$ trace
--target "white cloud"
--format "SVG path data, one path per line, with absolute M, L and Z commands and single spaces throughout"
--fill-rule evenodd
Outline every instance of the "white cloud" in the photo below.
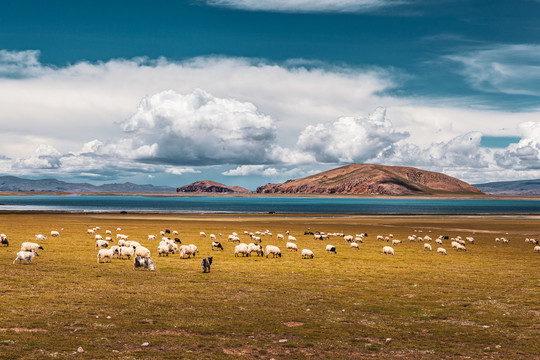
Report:
M 342 117 L 333 123 L 310 125 L 299 136 L 297 145 L 300 150 L 313 154 L 317 161 L 325 163 L 350 163 L 354 162 L 361 163 L 376 157 L 382 152 L 391 150 L 395 143 L 407 137 L 408 133 L 395 131 L 391 121 L 385 118 L 386 112 L 384 108 L 379 108 L 368 117 Z
M 36 50 L 16 51 L 0 50 L 0 77 L 4 77 L 13 78 L 30 76 L 39 74 L 42 68 L 39 59 L 40 52 Z
M 49 145 L 41 144 L 35 149 L 33 153 L 29 158 L 25 159 L 18 159 L 13 163 L 13 167 L 17 169 L 54 169 L 60 167 L 60 161 L 62 154 L 57 150 L 53 147 Z
M 185 165 L 236 164 L 253 164 L 269 162 L 268 152 L 274 146 L 276 129 L 272 118 L 259 112 L 253 104 L 232 99 L 217 98 L 202 90 L 196 89 L 192 94 L 182 95 L 171 90 L 160 92 L 142 100 L 136 113 L 123 123 L 122 127 L 129 137 L 131 147 L 136 145 L 135 151 L 145 148 L 137 157 L 145 161 L 160 163 Z M 134 150 L 126 148 L 127 152 L 121 154 L 129 155 Z
M 167 173 L 175 175 L 182 175 L 188 173 L 197 174 L 202 172 L 193 168 L 184 168 L 174 167 L 172 168 L 166 168 L 165 171 Z
M 510 144 L 503 152 L 497 152 L 495 158 L 498 165 L 506 169 L 529 170 L 540 170 L 540 122 L 526 122 L 519 125 L 519 128 L 522 139 L 516 144 Z
M 463 64 L 463 74 L 468 82 L 475 88 L 482 91 L 509 94 L 531 95 L 540 96 L 540 45 L 526 44 L 511 44 L 507 45 L 498 45 L 490 48 L 486 48 L 448 56 L 449 59 Z
M 222 175 L 227 176 L 251 176 L 249 175 L 265 176 L 269 177 L 278 175 L 278 170 L 272 167 L 268 167 L 264 165 L 242 165 L 240 166 L 222 173 Z
M 357 13 L 368 12 L 380 8 L 399 5 L 410 2 L 402 0 L 261 0 L 206 0 L 206 3 L 213 6 L 219 6 L 243 10 L 260 11 L 291 12 L 309 13 L 312 12 L 352 12 Z

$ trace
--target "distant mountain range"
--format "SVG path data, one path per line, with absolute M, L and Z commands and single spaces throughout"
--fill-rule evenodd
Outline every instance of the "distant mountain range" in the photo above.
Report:
M 540 195 L 540 179 L 536 179 L 532 180 L 509 181 L 499 182 L 493 182 L 489 183 L 477 184 L 474 186 L 486 193 L 486 194 L 499 195 Z
M 368 194 L 391 195 L 436 194 L 483 194 L 480 190 L 471 185 L 453 177 L 440 173 L 428 171 L 410 167 L 377 165 L 373 164 L 352 164 L 300 179 L 290 180 L 282 184 L 269 184 L 257 188 L 257 193 L 274 193 L 297 194 L 302 193 L 325 194 Z
M 27 192 L 69 192 L 67 193 L 90 192 L 119 193 L 175 193 L 177 188 L 165 186 L 139 185 L 127 182 L 121 183 L 106 184 L 98 186 L 86 183 L 70 183 L 54 179 L 41 179 L 35 180 L 25 179 L 13 176 L 0 176 L 0 191 Z

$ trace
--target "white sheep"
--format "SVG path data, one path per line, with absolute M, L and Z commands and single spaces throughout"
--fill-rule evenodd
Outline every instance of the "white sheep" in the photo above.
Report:
M 100 249 L 97 255 L 97 263 L 100 263 L 100 260 L 103 260 L 104 263 L 106 259 L 109 259 L 109 263 L 110 261 L 111 263 L 115 253 L 116 252 L 119 250 L 117 248 L 116 251 L 113 249 Z
M 284 235 L 282 234 L 277 234 L 277 240 L 284 240 Z
M 140 246 L 136 246 L 135 251 L 135 256 L 137 256 L 149 258 L 151 255 L 150 251 L 148 248 L 138 245 Z
M 447 255 L 446 249 L 445 249 L 441 247 L 439 247 L 438 249 L 437 247 L 437 252 L 438 254 Z
M 391 244 L 393 245 L 397 245 L 403 242 L 400 240 L 395 239 L 393 240 L 392 240 Z
M 103 240 L 103 237 L 101 236 L 102 235 L 96 234 L 94 238 L 96 241 L 99 240 Z
M 534 248 L 534 252 L 540 252 L 540 246 L 535 246 Z
M 435 240 L 436 244 L 442 245 L 443 243 L 442 239 L 439 238 Z
M 96 240 L 95 245 L 95 249 L 107 248 L 109 245 L 109 243 L 107 241 L 103 240 Z
M 343 237 L 344 241 L 349 242 L 353 242 L 354 238 L 352 235 L 347 235 Z
M 467 237 L 465 238 L 469 243 L 474 244 L 474 238 L 472 237 Z
M 290 242 L 294 241 L 298 241 L 297 240 L 294 236 L 290 235 L 288 237 L 288 241 Z
M 21 251 L 16 254 L 16 258 L 13 262 L 14 265 L 18 260 L 21 264 L 23 260 L 27 262 L 27 264 L 30 264 L 32 259 L 37 255 L 36 251 L 32 250 L 33 251 Z
M 462 244 L 459 244 L 459 242 L 455 241 L 454 241 L 451 242 L 451 247 L 454 248 L 456 248 Z
M 381 235 L 377 235 L 376 239 L 379 240 L 384 241 L 384 237 Z
M 169 248 L 168 244 L 160 244 L 157 249 L 158 251 L 158 256 L 166 255 L 167 257 L 169 254 Z
M 332 252 L 335 254 L 337 254 L 336 247 L 332 245 L 328 244 L 327 246 L 326 244 L 326 248 L 325 251 L 329 253 Z
M 87 232 L 89 234 L 93 234 L 96 232 L 92 229 L 88 229 Z
M 239 257 L 240 255 L 244 256 L 248 256 L 250 255 L 250 251 L 248 245 L 244 243 L 242 243 L 240 244 L 235 246 L 235 250 L 234 251 L 235 257 Z
M 112 231 L 111 230 L 107 230 L 105 231 L 106 235 L 112 235 Z
M 193 254 L 194 257 L 198 249 L 193 245 L 181 245 L 179 248 L 180 258 L 184 258 L 186 255 L 189 259 Z
M 271 245 L 267 245 L 265 249 L 267 259 L 270 254 L 275 258 L 276 256 L 281 258 L 281 252 L 279 248 L 279 247 Z
M 465 245 L 464 247 L 462 244 L 458 244 L 458 247 L 457 245 L 456 250 L 461 251 L 459 250 L 463 251 L 466 251 Z
M 287 250 L 291 250 L 298 251 L 298 248 L 296 244 L 292 242 L 287 242 L 286 245 Z
M 36 239 L 34 240 L 39 241 L 44 240 L 48 238 L 44 235 L 42 234 L 36 234 L 35 237 Z
M 311 250 L 307 249 L 303 249 L 301 253 L 302 260 L 303 259 L 312 259 L 314 258 L 314 254 Z
M 39 255 L 38 252 L 39 249 L 44 250 L 44 248 L 40 245 L 36 243 L 28 242 L 23 242 L 21 245 L 21 250 L 19 251 L 35 251 L 37 256 Z
M 388 255 L 394 255 L 394 250 L 393 248 L 389 246 L 385 246 L 384 248 L 383 246 L 383 254 Z
M 121 231 L 123 230 L 119 227 L 117 227 L 116 231 L 119 232 L 117 231 Z
M 148 235 L 148 240 L 156 240 L 157 236 L 155 235 Z
M 122 259 L 126 258 L 129 259 L 133 256 L 135 252 L 134 248 L 129 246 L 130 247 L 119 247 L 118 258 Z M 112 250 L 112 247 L 111 248 Z
M 214 234 L 210 234 L 210 240 L 214 240 L 213 241 L 217 240 L 216 235 Z
M 247 245 L 249 246 L 248 247 L 250 254 L 252 253 L 256 253 L 258 257 L 259 256 L 263 256 L 264 255 L 264 251 L 261 245 L 259 244 L 251 243 Z
M 61 234 L 57 231 L 53 230 L 50 232 L 50 236 L 55 237 L 61 236 L 59 235 Z
M 0 244 L 4 245 L 9 246 L 9 242 L 8 238 L 6 234 L 0 234 Z
M 206 237 L 206 236 L 205 232 L 200 232 L 200 236 L 202 237 Z
M 173 230 L 173 235 L 179 235 L 179 232 L 177 230 Z
M 432 251 L 432 248 L 430 244 L 429 243 L 425 243 L 424 246 L 424 250 Z
M 356 242 L 351 242 L 350 245 L 351 249 L 355 249 L 359 250 L 360 248 L 358 243 Z
M 424 241 L 426 241 L 431 242 L 432 240 L 432 238 L 430 236 L 426 235 L 424 237 Z

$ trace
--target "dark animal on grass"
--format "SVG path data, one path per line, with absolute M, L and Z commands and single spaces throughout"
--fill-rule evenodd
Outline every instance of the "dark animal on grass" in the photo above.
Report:
M 175 238 L 174 241 L 177 243 L 181 244 L 182 243 L 180 239 L 179 238 Z
M 165 234 L 169 234 L 172 232 L 168 229 L 165 229 Z
M 134 260 L 134 269 L 142 268 L 147 270 L 154 271 L 156 267 L 152 260 L 149 258 L 140 256 L 136 256 Z
M 1 245 L 4 245 L 9 247 L 9 243 L 7 235 L 3 234 L 0 234 L 0 241 Z
M 202 258 L 201 265 L 202 271 L 203 273 L 210 272 L 210 268 L 212 263 L 213 257 L 208 257 L 203 259 Z
M 222 245 L 218 242 L 217 241 L 213 241 L 212 244 L 212 250 L 214 250 L 219 249 L 224 250 Z

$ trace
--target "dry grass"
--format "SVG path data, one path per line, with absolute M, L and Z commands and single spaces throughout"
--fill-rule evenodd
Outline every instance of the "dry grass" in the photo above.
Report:
M 335 358 L 412 359 L 470 358 L 505 359 L 539 359 L 540 311 L 539 277 L 540 257 L 523 238 L 540 233 L 540 218 L 523 216 L 388 216 L 163 215 L 1 214 L 0 231 L 9 235 L 11 246 L 0 251 L 0 359 L 88 358 L 137 359 Z M 118 227 L 151 250 L 157 267 L 156 272 L 134 271 L 132 261 L 115 260 L 109 264 L 97 264 L 93 238 L 85 229 L 100 225 L 102 235 Z M 243 231 L 267 230 L 273 233 L 273 238 L 263 237 L 263 244 L 279 245 L 284 253 L 282 259 L 234 258 L 232 245 L 225 237 L 234 230 L 248 243 Z M 179 230 L 183 243 L 195 243 L 201 250 L 195 259 L 181 259 L 177 256 L 157 257 L 157 241 L 147 241 L 147 236 L 165 228 Z M 423 235 L 475 236 L 476 244 L 467 246 L 468 252 L 456 253 L 445 240 L 448 256 L 423 251 L 423 242 L 408 242 L 406 238 L 420 229 Z M 49 238 L 41 243 L 45 249 L 32 265 L 11 264 L 21 243 L 64 227 L 60 238 Z M 359 251 L 352 250 L 339 238 L 319 242 L 302 234 L 307 228 L 329 232 L 359 233 L 367 232 L 369 236 Z M 298 239 L 298 249 L 311 248 L 315 254 L 314 260 L 300 260 L 300 253 L 286 252 L 284 242 L 276 241 L 276 235 L 287 229 Z M 395 246 L 396 256 L 383 256 L 380 251 L 385 243 L 375 240 L 376 234 L 390 234 L 404 242 Z M 199 231 L 223 235 L 224 252 L 211 252 L 209 238 L 199 238 Z M 200 258 L 213 254 L 215 261 L 209 274 L 201 273 Z M 326 243 L 333 243 L 338 249 L 337 255 L 325 254 Z M 509 246 L 494 242 L 494 238 L 502 235 L 511 239 Z

